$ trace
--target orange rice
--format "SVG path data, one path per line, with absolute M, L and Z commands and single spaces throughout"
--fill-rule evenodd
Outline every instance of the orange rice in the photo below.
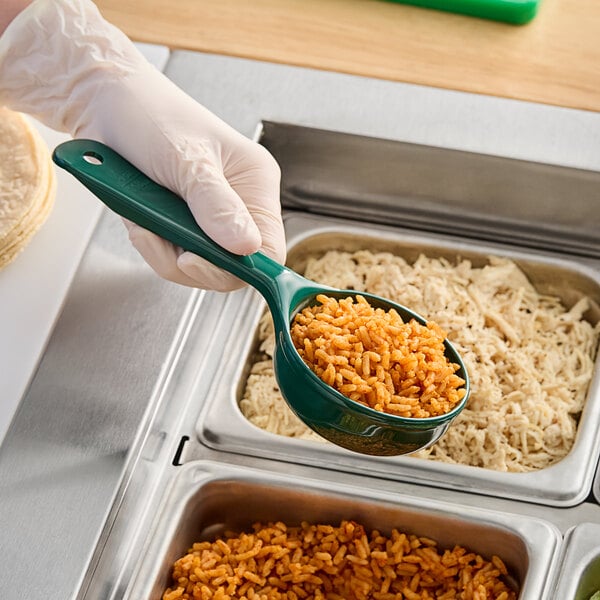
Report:
M 447 335 L 435 322 L 428 322 L 426 326 L 413 319 L 405 323 L 397 311 L 372 307 L 362 295 L 338 300 L 324 295 L 317 296 L 318 305 L 307 307 L 295 316 L 290 330 L 294 345 L 305 362 L 318 377 L 350 399 L 379 411 L 403 417 L 424 418 L 445 414 L 454 408 L 465 395 L 464 380 L 455 373 L 460 367 L 446 359 L 444 341 Z
M 281 522 L 254 525 L 251 533 L 227 533 L 213 541 L 195 542 L 186 555 L 176 561 L 172 570 L 172 585 L 163 593 L 162 600 L 458 600 L 516 600 L 517 594 L 507 583 L 507 568 L 497 555 L 488 560 L 460 546 L 444 550 L 438 549 L 436 542 L 428 538 L 405 534 L 395 529 L 387 536 L 376 530 L 368 533 L 362 525 L 352 521 L 342 521 L 339 527 L 323 524 L 312 525 L 305 522 L 298 527 L 289 527 Z

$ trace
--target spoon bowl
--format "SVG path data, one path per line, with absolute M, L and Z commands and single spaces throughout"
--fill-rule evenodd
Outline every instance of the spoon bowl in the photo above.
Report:
M 72 174 L 110 208 L 117 213 L 179 246 L 198 255 L 243 280 L 258 290 L 266 301 L 272 315 L 275 331 L 274 371 L 281 392 L 287 403 L 299 418 L 319 435 L 337 445 L 362 454 L 389 456 L 407 454 L 430 446 L 442 436 L 466 404 L 470 390 L 468 374 L 460 356 L 448 339 L 444 341 L 446 359 L 460 366 L 456 374 L 465 380 L 463 398 L 451 411 L 435 417 L 423 418 L 400 417 L 372 409 L 348 398 L 320 379 L 306 364 L 295 348 L 289 329 L 295 315 L 305 307 L 317 304 L 316 296 L 322 294 L 339 299 L 357 295 L 356 290 L 341 290 L 317 284 L 259 252 L 246 256 L 239 256 L 229 252 L 214 242 L 200 229 L 185 202 L 175 194 L 153 181 L 106 145 L 90 140 L 72 140 L 59 145 L 52 154 L 55 163 Z M 426 320 L 406 307 L 371 294 L 359 292 L 374 308 L 395 309 L 405 322 L 413 319 L 424 325 Z

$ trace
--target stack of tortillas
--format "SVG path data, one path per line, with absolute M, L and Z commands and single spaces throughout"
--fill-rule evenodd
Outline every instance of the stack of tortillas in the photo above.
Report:
M 56 182 L 49 149 L 37 131 L 22 114 L 0 107 L 0 268 L 4 267 L 15 258 L 45 221 L 53 206 L 56 190 Z

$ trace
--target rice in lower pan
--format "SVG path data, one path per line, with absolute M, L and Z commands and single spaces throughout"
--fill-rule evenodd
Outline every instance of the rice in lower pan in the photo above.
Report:
M 171 574 L 171 585 L 163 594 L 163 600 L 231 600 L 235 599 L 260 600 L 394 600 L 401 598 L 408 600 L 515 600 L 516 592 L 506 583 L 508 572 L 502 560 L 496 555 L 487 560 L 478 554 L 458 545 L 451 549 L 439 550 L 435 540 L 406 534 L 394 529 L 389 537 L 376 530 L 367 532 L 361 524 L 345 520 L 338 526 L 303 523 L 297 527 L 289 527 L 281 522 L 254 525 L 253 531 L 238 533 L 231 532 L 215 540 L 195 543 L 188 552 L 174 563 Z

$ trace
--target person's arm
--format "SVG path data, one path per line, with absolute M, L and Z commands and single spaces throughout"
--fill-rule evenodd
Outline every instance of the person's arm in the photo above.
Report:
M 286 248 L 279 199 L 280 168 L 265 148 L 243 136 L 184 93 L 149 63 L 123 33 L 103 19 L 95 5 L 89 0 L 36 0 L 14 17 L 0 38 L 0 103 L 33 116 L 54 129 L 68 132 L 75 137 L 95 139 L 106 143 L 153 179 L 185 199 L 202 229 L 220 245 L 237 254 L 251 254 L 259 249 L 283 263 Z M 192 286 L 224 291 L 241 287 L 242 283 L 193 254 L 185 252 L 139 226 L 128 224 L 129 234 L 133 244 L 158 274 L 169 280 Z M 27 3 L 10 0 L 7 15 Z
M 0 6 L 0 36 L 16 16 L 30 4 L 31 4 L 32 0 L 4 0 Z

